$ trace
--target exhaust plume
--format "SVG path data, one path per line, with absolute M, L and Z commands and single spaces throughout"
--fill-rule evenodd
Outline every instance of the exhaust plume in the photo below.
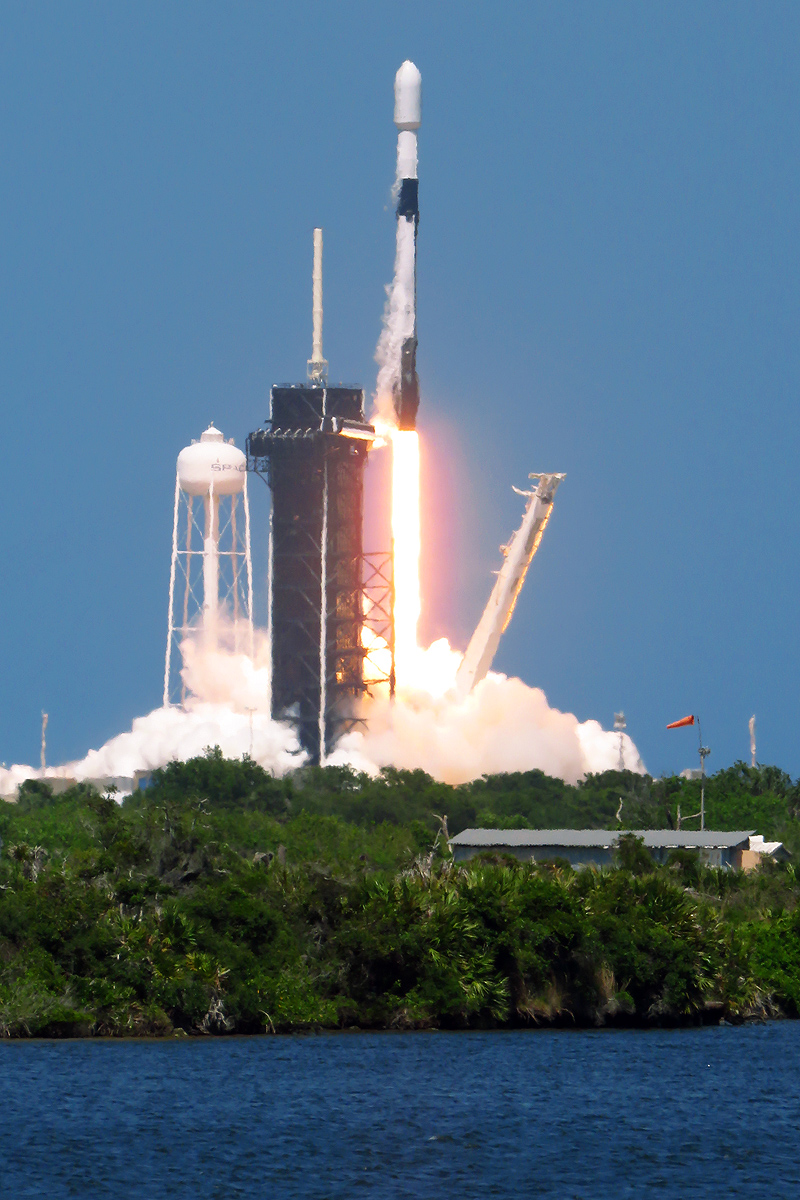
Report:
M 257 635 L 254 659 L 232 649 L 233 630 L 223 631 L 219 645 L 209 647 L 199 627 L 181 642 L 182 676 L 187 695 L 184 707 L 162 706 L 134 720 L 131 729 L 114 737 L 97 750 L 92 750 L 82 759 L 44 770 L 20 764 L 0 769 L 0 796 L 11 798 L 25 779 L 96 781 L 133 778 L 135 773 L 165 766 L 172 760 L 184 760 L 203 753 L 206 748 L 218 745 L 226 757 L 238 758 L 248 753 L 264 767 L 279 776 L 305 763 L 306 757 L 291 724 L 273 721 L 270 715 L 270 675 L 268 638 L 261 632 Z
M 393 703 L 385 696 L 366 701 L 363 714 L 369 723 L 366 732 L 353 732 L 342 738 L 328 764 L 349 764 L 372 775 L 385 766 L 423 770 L 439 781 L 456 785 L 489 774 L 539 770 L 574 784 L 585 775 L 619 768 L 620 735 L 604 730 L 596 720 L 580 723 L 574 715 L 551 708 L 543 691 L 515 678 L 491 672 L 462 700 L 455 693 L 455 678 L 462 656 L 442 638 L 426 650 L 418 649 L 415 663 L 418 685 L 401 687 Z M 629 735 L 623 735 L 624 768 L 642 774 L 646 770 Z
M 331 765 L 347 764 L 375 776 L 383 766 L 423 770 L 438 780 L 455 785 L 488 774 L 538 769 L 573 784 L 587 774 L 616 768 L 619 760 L 619 737 L 593 721 L 579 722 L 574 715 L 550 708 L 543 692 L 516 679 L 492 672 L 462 701 L 452 689 L 462 656 L 443 639 L 416 653 L 413 684 L 403 686 L 392 703 L 385 695 L 366 699 L 362 710 L 369 723 L 367 732 L 346 734 L 327 761 Z M 307 761 L 291 724 L 273 721 L 269 714 L 269 665 L 267 637 L 259 634 L 255 661 L 223 647 L 207 650 L 201 637 L 185 639 L 182 648 L 187 696 L 186 708 L 162 707 L 133 721 L 132 727 L 78 761 L 44 771 L 23 764 L 0 769 L 0 795 L 10 798 L 25 779 L 103 780 L 132 778 L 136 771 L 146 771 L 201 754 L 207 747 L 219 745 L 226 757 L 236 758 L 250 753 L 259 764 L 279 776 Z M 645 769 L 630 737 L 623 735 L 624 766 L 642 774 Z

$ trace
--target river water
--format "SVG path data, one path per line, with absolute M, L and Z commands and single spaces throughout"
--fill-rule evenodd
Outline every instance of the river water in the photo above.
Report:
M 800 1021 L 753 1027 L 660 1031 L 362 1034 L 165 1041 L 31 1041 L 0 1044 L 0 1196 L 8 1200 L 26 1197 L 164 1200 L 332 1198 L 546 1197 L 561 1200 L 770 1196 L 770 1200 L 800 1196 Z

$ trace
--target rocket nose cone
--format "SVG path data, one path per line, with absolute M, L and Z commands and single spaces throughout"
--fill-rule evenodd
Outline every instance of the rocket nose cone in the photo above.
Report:
M 399 130 L 415 130 L 419 128 L 421 121 L 421 74 L 413 62 L 406 60 L 398 70 L 395 79 L 395 98 L 394 121 Z

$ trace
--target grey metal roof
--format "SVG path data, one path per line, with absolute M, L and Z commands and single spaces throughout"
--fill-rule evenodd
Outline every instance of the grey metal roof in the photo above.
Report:
M 508 847 L 566 847 L 607 848 L 612 846 L 622 834 L 631 833 L 643 839 L 645 846 L 653 848 L 731 848 L 746 844 L 753 831 L 720 832 L 716 831 L 694 832 L 663 830 L 585 830 L 563 829 L 546 830 L 470 828 L 451 838 L 449 843 L 454 846 L 503 848 Z

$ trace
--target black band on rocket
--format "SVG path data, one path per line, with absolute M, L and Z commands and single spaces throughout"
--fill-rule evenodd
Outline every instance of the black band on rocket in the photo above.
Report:
M 405 339 L 401 349 L 401 371 L 399 388 L 395 394 L 395 407 L 399 430 L 415 430 L 416 420 L 420 400 L 419 393 L 419 382 L 416 370 L 416 359 L 417 339 L 413 337 Z
M 396 213 L 398 218 L 402 217 L 418 220 L 419 216 L 418 197 L 418 178 L 404 178 L 401 182 Z

